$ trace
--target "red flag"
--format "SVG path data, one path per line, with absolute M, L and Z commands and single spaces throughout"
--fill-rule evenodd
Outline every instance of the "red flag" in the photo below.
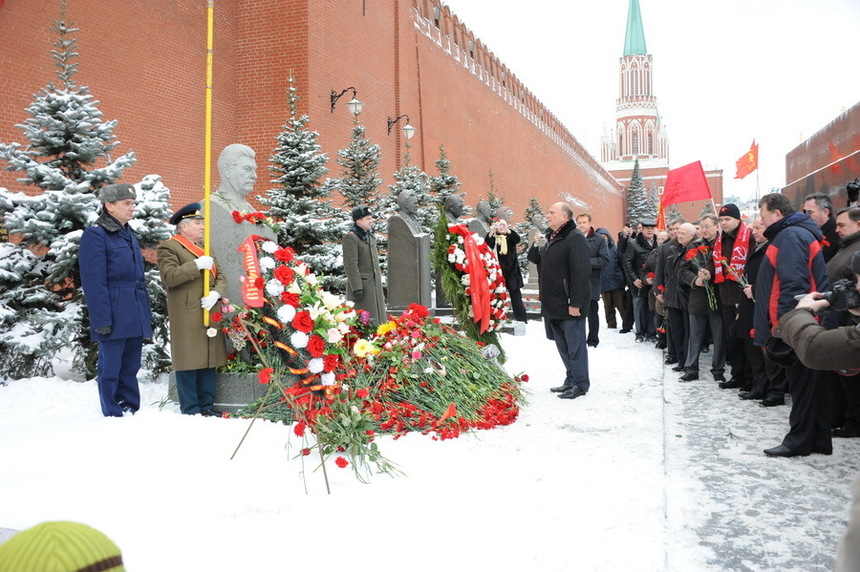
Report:
M 662 197 L 662 209 L 678 203 L 706 199 L 711 199 L 711 194 L 700 160 L 675 169 L 669 170 Z
M 658 199 L 657 221 L 657 229 L 666 229 L 666 222 L 663 205 L 663 197 L 661 194 Z
M 744 155 L 736 161 L 736 174 L 735 179 L 742 179 L 757 169 L 758 165 L 758 144 L 753 140 L 750 150 Z

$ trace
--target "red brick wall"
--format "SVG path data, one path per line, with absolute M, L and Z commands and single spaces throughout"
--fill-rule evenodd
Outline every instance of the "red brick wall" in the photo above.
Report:
M 286 94 L 290 72 L 298 79 L 301 112 L 308 113 L 329 161 L 330 176 L 340 176 L 335 153 L 348 144 L 353 120 L 343 105 L 352 95 L 344 95 L 333 114 L 330 110 L 330 92 L 354 86 L 365 106 L 360 118 L 368 138 L 382 147 L 381 175 L 389 185 L 403 157 L 402 121 L 387 135 L 387 118 L 407 113 L 418 130 L 412 142 L 412 162 L 433 176 L 442 143 L 472 206 L 488 192 L 492 170 L 495 188 L 519 217 L 533 194 L 545 205 L 571 195 L 587 210 L 603 213 L 606 227 L 620 228 L 623 202 L 620 187 L 493 54 L 443 7 L 440 31 L 429 21 L 439 0 L 389 0 L 373 2 L 314 2 L 310 0 L 218 0 L 215 4 L 215 38 L 213 96 L 213 189 L 219 184 L 215 164 L 219 151 L 228 143 L 245 143 L 257 151 L 259 194 L 269 186 L 268 158 L 287 115 Z M 99 0 L 70 1 L 66 16 L 78 26 L 78 83 L 90 87 L 106 120 L 119 119 L 117 154 L 134 149 L 139 161 L 122 179 L 133 183 L 154 172 L 174 191 L 174 207 L 199 198 L 203 187 L 206 15 L 206 0 L 119 0 L 109 12 Z M 49 51 L 57 37 L 48 29 L 60 13 L 56 0 L 7 0 L 0 10 L 0 142 L 24 141 L 14 125 L 23 121 L 33 93 L 55 78 Z M 13 173 L 0 172 L 0 186 L 22 191 Z M 474 59 L 465 52 L 474 41 Z
M 836 208 L 847 206 L 846 183 L 860 176 L 860 103 L 857 103 L 786 155 L 786 177 L 787 185 L 782 191 L 793 200 L 797 209 L 802 207 L 803 197 L 818 192 L 830 194 Z

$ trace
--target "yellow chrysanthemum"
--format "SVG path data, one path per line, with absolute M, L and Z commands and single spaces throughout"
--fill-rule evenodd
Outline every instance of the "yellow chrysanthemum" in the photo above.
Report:
M 380 336 L 384 336 L 388 332 L 396 328 L 396 323 L 393 321 L 389 321 L 377 327 L 376 335 Z

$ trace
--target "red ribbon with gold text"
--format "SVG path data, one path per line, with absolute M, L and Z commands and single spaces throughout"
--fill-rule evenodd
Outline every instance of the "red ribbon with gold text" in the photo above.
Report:
M 449 231 L 464 237 L 464 250 L 467 261 L 467 272 L 470 277 L 470 286 L 473 314 L 473 321 L 480 324 L 480 333 L 484 333 L 489 326 L 489 321 L 491 317 L 490 298 L 488 275 L 478 247 L 471 233 L 465 225 L 454 225 L 449 227 Z
M 243 254 L 243 264 L 246 274 L 242 286 L 242 293 L 243 301 L 250 307 L 258 308 L 264 306 L 264 294 L 262 284 L 259 262 L 257 256 L 257 250 L 255 242 L 256 236 L 252 235 L 245 240 L 237 251 Z

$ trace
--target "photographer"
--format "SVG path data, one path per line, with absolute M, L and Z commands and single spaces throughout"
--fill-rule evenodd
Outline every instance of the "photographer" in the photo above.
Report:
M 830 369 L 837 368 L 843 371 L 860 369 L 860 329 L 855 326 L 847 326 L 827 331 L 816 322 L 814 314 L 830 306 L 832 301 L 828 301 L 823 293 L 813 292 L 802 297 L 795 309 L 782 316 L 773 334 L 781 338 L 793 349 L 802 363 L 811 368 Z M 860 570 L 860 478 L 854 483 L 849 521 L 845 534 L 838 544 L 836 571 Z M 850 266 L 855 275 L 855 279 L 860 285 L 860 251 L 852 256 Z M 860 308 L 855 307 L 847 309 L 851 313 L 860 317 Z M 860 383 L 860 378 L 854 376 L 855 383 Z M 849 306 L 856 301 L 848 300 Z M 840 303 L 846 303 L 841 300 L 836 301 Z

